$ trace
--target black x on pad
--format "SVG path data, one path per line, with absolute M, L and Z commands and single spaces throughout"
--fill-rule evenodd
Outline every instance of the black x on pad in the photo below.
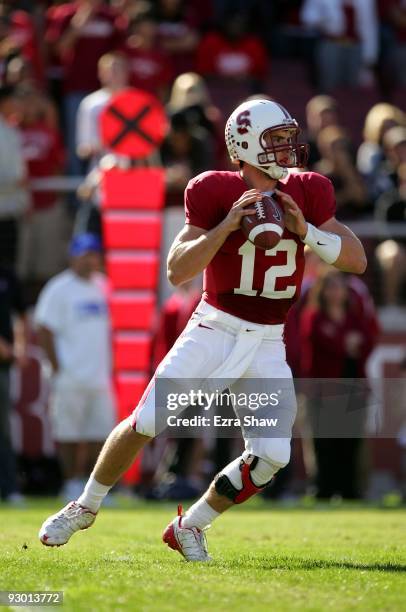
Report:
M 149 143 L 153 145 L 157 144 L 154 139 L 139 126 L 140 121 L 151 111 L 151 105 L 148 105 L 143 108 L 133 117 L 129 117 L 121 113 L 118 109 L 113 106 L 108 107 L 107 111 L 120 120 L 123 124 L 122 128 L 110 143 L 110 146 L 113 148 L 119 144 L 126 136 L 132 132 Z

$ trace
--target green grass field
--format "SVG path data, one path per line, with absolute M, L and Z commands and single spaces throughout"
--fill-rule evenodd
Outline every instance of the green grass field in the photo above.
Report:
M 208 533 L 209 549 L 215 560 L 209 564 L 186 564 L 179 555 L 162 544 L 161 531 L 177 511 L 174 505 L 140 503 L 126 509 L 103 509 L 92 529 L 75 535 L 67 546 L 53 549 L 42 546 L 37 539 L 37 531 L 43 519 L 58 507 L 55 503 L 33 502 L 28 509 L 13 510 L 0 505 L 0 590 L 63 590 L 65 610 L 253 610 L 287 610 L 387 610 L 400 611 L 406 609 L 406 514 L 404 509 L 350 508 L 303 508 L 285 509 L 254 500 L 243 507 L 235 508 L 216 522 Z

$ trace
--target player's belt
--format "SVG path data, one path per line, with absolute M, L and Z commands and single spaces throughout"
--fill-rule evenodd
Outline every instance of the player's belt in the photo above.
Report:
M 221 365 L 210 373 L 204 384 L 205 390 L 212 392 L 217 390 L 219 384 L 218 379 L 222 381 L 221 387 L 225 388 L 231 385 L 245 374 L 253 360 L 256 352 L 264 338 L 268 338 L 281 339 L 283 329 L 283 325 L 268 325 L 252 324 L 239 318 L 219 310 L 210 305 L 205 302 L 201 302 L 196 311 L 202 315 L 200 322 L 208 323 L 221 328 L 227 327 L 232 330 L 235 335 L 235 343 L 230 353 Z
M 263 338 L 272 339 L 281 339 L 283 334 L 284 326 L 283 324 L 270 325 L 262 324 L 257 324 L 240 318 L 218 309 L 202 300 L 196 308 L 196 312 L 203 315 L 202 322 L 213 323 L 217 323 L 220 328 L 226 328 L 231 331 L 238 332 L 242 330 L 247 330 L 249 334 L 255 331 L 261 332 Z

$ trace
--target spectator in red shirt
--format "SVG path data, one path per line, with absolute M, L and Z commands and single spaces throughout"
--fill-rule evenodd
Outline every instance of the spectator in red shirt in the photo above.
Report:
M 44 52 L 46 67 L 46 75 L 48 90 L 53 99 L 57 105 L 59 111 L 62 111 L 64 95 L 64 71 L 61 58 L 58 53 L 55 43 L 49 40 L 48 33 L 50 27 L 54 22 L 55 17 L 60 9 L 60 5 L 50 5 L 45 11 L 43 16 L 44 46 Z
M 124 50 L 129 59 L 130 79 L 130 84 L 135 87 L 146 90 L 158 96 L 163 101 L 167 100 L 169 85 L 173 79 L 174 71 L 170 57 L 157 45 L 157 24 L 150 13 L 141 13 L 130 23 L 129 36 L 125 44 Z
M 37 84 L 33 77 L 31 64 L 21 56 L 15 56 L 9 63 L 7 67 L 6 78 L 7 85 L 17 88 L 18 90 L 35 92 L 37 95 L 36 102 L 41 108 L 41 115 L 45 123 L 51 127 L 57 129 L 59 125 L 59 115 L 56 107 L 51 98 L 47 96 Z
M 360 442 L 363 432 L 366 409 L 366 392 L 358 378 L 364 379 L 366 361 L 376 343 L 378 331 L 378 326 L 373 311 L 367 312 L 362 302 L 350 288 L 346 276 L 335 270 L 330 270 L 322 277 L 317 288 L 315 308 L 311 306 L 303 314 L 301 326 L 302 360 L 302 375 L 312 378 L 312 390 L 308 400 L 308 411 L 313 428 L 314 446 L 317 468 L 316 482 L 318 498 L 325 499 L 337 494 L 348 499 L 359 497 L 357 471 Z M 343 390 L 334 383 L 333 387 L 317 383 L 317 379 L 340 379 L 342 378 L 356 379 Z M 338 436 L 342 431 L 342 437 L 334 438 L 318 424 L 327 422 L 331 424 L 336 422 Z M 329 388 L 334 388 L 334 393 L 329 395 Z M 351 421 L 351 427 L 347 424 Z
M 262 85 L 268 69 L 268 61 L 266 48 L 258 36 L 246 31 L 246 21 L 243 14 L 235 13 L 229 15 L 224 20 L 221 27 L 216 31 L 210 31 L 203 37 L 198 48 L 196 64 L 198 72 L 207 77 L 215 77 L 239 80 L 251 79 L 253 89 L 258 90 L 263 89 Z
M 174 65 L 175 74 L 179 74 L 193 69 L 194 56 L 200 37 L 199 32 L 210 15 L 211 4 L 210 0 L 206 0 L 197 5 L 191 0 L 157 0 L 154 11 L 154 15 L 158 24 L 158 37 L 160 46 L 169 54 Z
M 51 46 L 60 57 L 64 74 L 64 114 L 67 146 L 68 150 L 68 170 L 70 174 L 80 174 L 82 169 L 80 162 L 75 153 L 75 126 L 77 109 L 81 101 L 85 96 L 99 87 L 97 75 L 97 63 L 102 55 L 123 45 L 125 29 L 125 21 L 101 0 L 77 0 L 62 5 L 54 9 L 49 17 L 48 26 L 46 37 Z
M 302 319 L 304 315 L 308 317 L 310 313 L 314 313 L 317 306 L 319 291 L 319 279 L 323 278 L 331 268 L 324 262 L 310 249 L 305 247 L 305 267 L 301 294 L 299 298 L 290 309 L 285 326 L 284 337 L 286 347 L 287 361 L 293 372 L 293 376 L 304 376 L 308 374 L 305 364 L 307 364 L 307 353 L 303 357 L 303 335 L 301 331 L 303 327 Z M 374 304 L 369 290 L 365 282 L 355 275 L 347 275 L 346 280 L 350 297 L 350 301 L 361 317 L 365 319 L 373 337 L 377 337 L 379 330 L 379 324 Z
M 359 292 L 350 285 L 349 279 L 336 271 L 329 269 L 322 277 L 315 289 L 315 300 L 316 306 L 310 305 L 303 314 L 301 328 L 301 336 L 303 344 L 301 374 L 307 377 L 319 378 L 364 377 L 366 360 L 375 344 L 377 332 L 377 325 L 375 316 Z
M 34 304 L 43 284 L 52 276 L 60 271 L 65 263 L 64 237 L 68 236 L 68 222 L 63 204 L 55 192 L 33 190 L 31 201 L 31 208 L 21 221 L 18 266 L 19 276 L 24 283 L 27 299 Z M 44 95 L 32 89 L 19 90 L 19 97 L 24 107 L 20 129 L 24 159 L 27 166 L 29 180 L 33 181 L 62 173 L 64 153 L 61 136 L 57 127 L 49 122 L 45 111 L 47 98 L 44 102 Z
M 7 67 L 8 61 L 17 55 L 20 55 L 31 64 L 35 79 L 38 84 L 44 85 L 44 68 L 38 38 L 35 29 L 35 24 L 31 15 L 23 10 L 16 10 L 12 5 L 16 3 L 9 0 L 1 0 L 0 5 L 0 79 L 3 80 Z
M 180 335 L 198 304 L 201 298 L 201 288 L 197 287 L 195 281 L 190 281 L 182 286 L 170 296 L 162 306 L 160 311 L 158 323 L 155 332 L 152 365 L 154 371 Z

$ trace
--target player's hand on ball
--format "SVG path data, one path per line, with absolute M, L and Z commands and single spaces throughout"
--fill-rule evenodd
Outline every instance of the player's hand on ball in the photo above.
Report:
M 262 199 L 262 193 L 257 189 L 252 189 L 243 193 L 239 199 L 234 203 L 223 223 L 229 232 L 235 231 L 240 228 L 242 217 L 255 214 L 255 210 L 245 210 L 245 207 Z
M 298 235 L 302 239 L 307 235 L 307 223 L 300 208 L 291 196 L 275 188 L 275 191 L 284 209 L 285 215 L 285 225 L 288 230 Z

